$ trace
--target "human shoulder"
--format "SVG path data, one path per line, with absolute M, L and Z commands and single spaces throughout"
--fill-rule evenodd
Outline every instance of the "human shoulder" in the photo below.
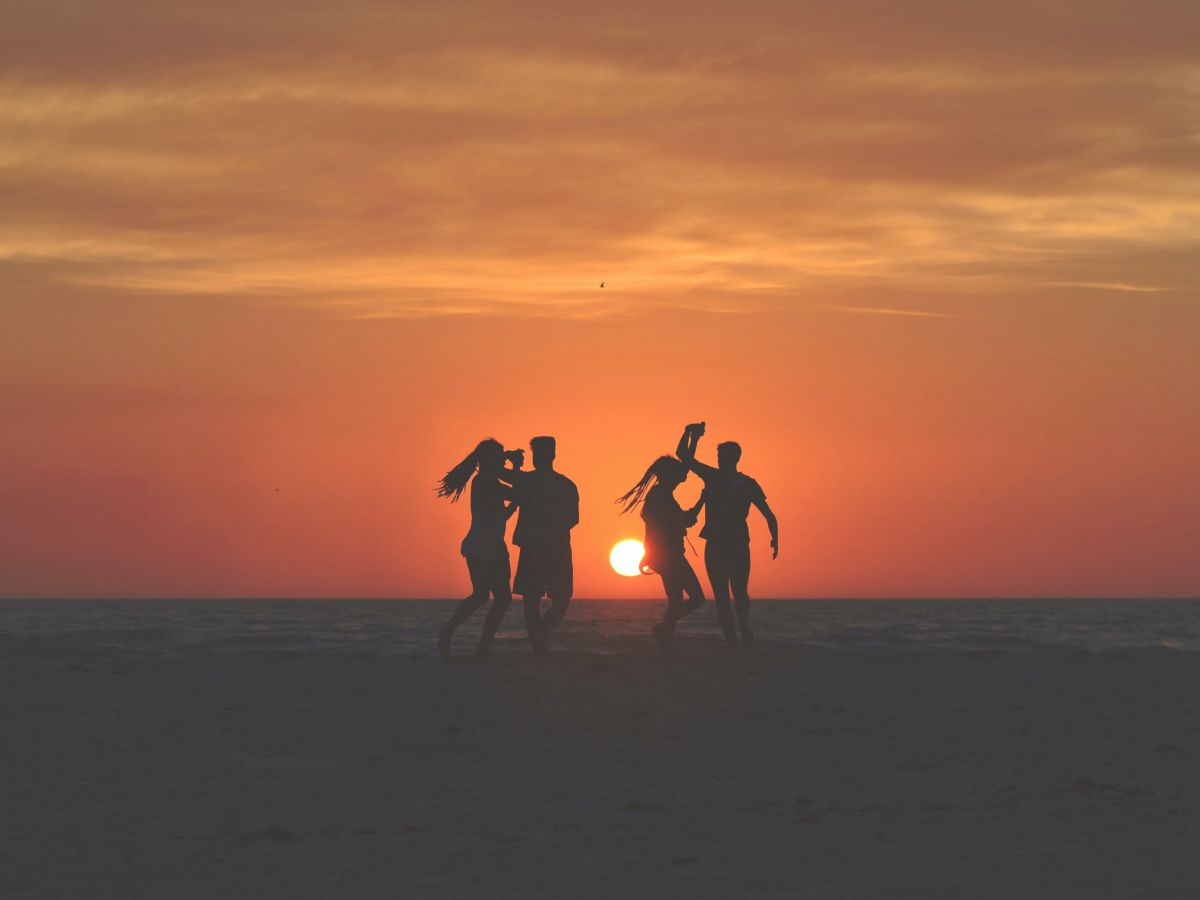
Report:
M 739 472 L 740 480 L 740 486 L 752 499 L 765 498 L 765 493 L 759 483 L 751 476 Z

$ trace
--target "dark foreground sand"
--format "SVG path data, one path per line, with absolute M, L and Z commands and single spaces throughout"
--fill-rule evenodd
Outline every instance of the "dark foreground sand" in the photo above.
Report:
M 110 655 L 81 660 L 0 660 L 0 896 L 5 898 L 704 897 L 1195 897 L 1200 889 L 1200 666 L 1186 655 L 818 655 L 766 650 L 752 657 L 564 656 L 539 663 L 511 652 L 483 664 L 416 659 L 237 657 L 157 660 Z

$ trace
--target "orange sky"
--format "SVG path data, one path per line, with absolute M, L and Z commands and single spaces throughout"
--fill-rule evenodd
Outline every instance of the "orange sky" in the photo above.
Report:
M 641 527 L 610 504 L 692 419 L 708 420 L 707 457 L 718 440 L 737 439 L 781 519 L 781 559 L 771 563 L 761 520 L 752 521 L 757 596 L 1200 595 L 1200 416 L 1200 10 L 1186 3 L 846 4 L 546 4 L 245 4 L 173 2 L 28 4 L 5 15 L 0 62 L 0 596 L 460 596 L 468 585 L 458 548 L 468 510 L 433 498 L 433 481 L 486 434 L 515 445 L 546 431 L 560 438 L 560 468 L 580 484 L 583 520 L 575 535 L 578 595 L 659 597 L 656 580 L 619 578 L 607 568 L 607 547 Z

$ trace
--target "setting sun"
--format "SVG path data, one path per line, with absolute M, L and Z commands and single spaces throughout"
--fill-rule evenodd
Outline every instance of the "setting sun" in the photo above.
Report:
M 609 557 L 612 568 L 619 574 L 625 576 L 635 576 L 641 573 L 640 566 L 644 553 L 643 543 L 635 539 L 625 539 L 613 546 Z

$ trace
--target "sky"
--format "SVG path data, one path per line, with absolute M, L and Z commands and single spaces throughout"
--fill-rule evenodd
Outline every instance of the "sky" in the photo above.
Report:
M 435 480 L 487 435 L 517 447 L 537 433 L 559 437 L 559 468 L 579 484 L 583 517 L 574 537 L 578 596 L 660 598 L 656 579 L 618 577 L 606 564 L 609 546 L 642 530 L 612 504 L 692 420 L 709 423 L 700 459 L 734 438 L 780 519 L 781 557 L 770 560 L 765 524 L 752 513 L 755 597 L 1200 596 L 1200 66 L 1200 8 L 1193 2 L 756 2 L 454 3 L 7 0 L 0 50 L 0 596 L 287 596 L 452 597 L 470 592 L 459 548 L 469 509 L 434 498 Z

